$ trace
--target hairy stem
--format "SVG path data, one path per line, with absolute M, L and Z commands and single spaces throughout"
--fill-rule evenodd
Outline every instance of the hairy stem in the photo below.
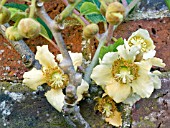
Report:
M 68 4 L 66 8 L 58 15 L 55 17 L 56 22 L 58 23 L 62 23 L 62 21 L 72 13 L 74 9 L 78 4 L 79 2 L 80 4 L 81 0 L 77 0 L 72 4 Z
M 32 0 L 31 2 L 30 9 L 29 18 L 33 18 L 34 16 L 35 10 L 35 6 L 36 0 Z
M 126 7 L 126 11 L 125 15 L 127 16 L 130 11 L 131 11 L 140 0 L 134 0 Z
M 108 30 L 108 34 L 106 38 L 106 45 L 109 45 L 111 41 L 113 35 L 113 31 L 114 25 L 110 24 L 109 25 Z
M 37 69 L 41 69 L 41 65 L 40 65 L 39 61 L 35 60 L 35 56 L 34 54 L 26 44 L 23 40 L 15 41 L 8 40 L 5 35 L 5 31 L 9 26 L 10 25 L 6 23 L 6 24 L 0 26 L 0 32 L 8 41 L 13 47 L 20 55 L 22 58 L 22 60 L 26 67 L 29 68 L 35 67 Z
M 84 127 L 86 128 L 90 128 L 89 124 L 87 123 L 81 115 L 79 111 L 78 107 L 76 104 L 77 97 L 76 94 L 77 86 L 79 86 L 81 82 L 81 75 L 77 74 L 75 70 L 74 69 L 72 61 L 70 56 L 67 50 L 62 36 L 60 30 L 60 25 L 62 24 L 58 24 L 56 21 L 52 20 L 46 12 L 43 5 L 38 7 L 37 8 L 37 14 L 47 25 L 50 29 L 59 48 L 63 57 L 63 61 L 61 62 L 60 66 L 63 70 L 63 71 L 69 75 L 69 84 L 66 88 L 65 105 L 64 103 L 63 112 L 67 118 L 68 116 L 78 128 Z M 67 10 L 68 11 L 63 11 L 65 12 L 69 11 Z
M 75 18 L 84 26 L 90 24 L 83 16 L 81 16 L 79 12 L 75 9 L 73 11 L 74 14 L 72 14 L 74 18 Z M 65 5 L 67 6 L 68 4 L 67 0 L 62 0 Z M 83 24 L 83 22 L 84 22 L 84 23 Z
M 0 5 L 2 5 L 3 6 L 6 2 L 8 0 L 1 0 Z
M 123 7 L 127 7 L 128 5 L 127 1 L 125 0 L 121 0 L 123 5 L 125 6 Z
M 90 74 L 91 76 L 92 70 L 96 65 L 97 65 L 100 51 L 101 47 L 106 43 L 106 39 L 107 35 L 108 32 L 105 32 L 100 39 L 97 40 L 99 40 L 99 44 L 96 51 L 94 56 L 90 64 L 86 69 L 85 71 L 84 80 L 89 83 L 91 83 Z

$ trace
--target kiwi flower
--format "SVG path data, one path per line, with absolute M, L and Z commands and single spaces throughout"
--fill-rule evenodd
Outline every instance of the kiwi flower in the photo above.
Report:
M 154 57 L 156 52 L 154 49 L 155 49 L 155 46 L 152 39 L 151 38 L 148 31 L 144 29 L 138 29 L 136 32 L 132 33 L 133 34 L 129 37 L 127 43 L 125 40 L 125 44 L 130 47 L 135 45 L 136 46 L 140 47 L 140 54 L 142 54 L 144 60 L 145 59 L 146 59 Z
M 109 52 L 105 54 L 100 63 L 100 64 L 95 67 L 92 72 L 91 77 L 96 83 L 96 84 L 101 86 L 105 92 L 107 94 L 117 103 L 123 102 L 124 101 L 128 98 L 129 101 L 125 103 L 130 104 L 134 98 L 130 96 L 132 96 L 132 94 L 134 94 L 142 98 L 149 98 L 154 89 L 155 88 L 159 88 L 161 87 L 161 83 L 159 78 L 154 74 L 150 71 L 151 67 L 154 66 L 164 67 L 165 65 L 162 61 L 161 59 L 155 57 L 150 59 L 144 60 L 139 61 L 141 62 L 135 62 L 136 56 L 138 54 L 139 54 L 141 48 L 135 45 L 131 46 L 130 50 L 126 48 L 125 45 L 121 45 L 117 47 L 118 52 Z
M 114 101 L 113 102 L 112 97 L 111 99 L 108 95 L 104 94 L 102 98 L 97 98 L 95 99 L 97 102 L 95 106 L 95 110 L 97 110 L 102 113 L 102 114 L 104 117 L 106 122 L 110 122 L 108 123 L 110 124 L 117 127 L 122 125 L 122 122 L 121 113 L 119 112 L 118 111 Z
M 62 108 L 64 104 L 64 100 L 65 94 L 64 96 L 62 88 L 63 89 L 67 86 L 69 82 L 69 78 L 67 74 L 65 74 L 55 61 L 55 57 L 48 49 L 48 45 L 44 45 L 41 47 L 42 46 L 37 46 L 37 52 L 35 56 L 35 59 L 39 60 L 40 64 L 42 65 L 42 69 L 40 70 L 38 70 L 34 68 L 33 69 L 29 71 L 24 73 L 23 78 L 24 78 L 23 83 L 30 88 L 34 90 L 37 90 L 37 87 L 45 83 L 47 83 L 47 85 L 51 87 L 51 90 L 47 91 L 45 94 L 46 97 L 49 103 L 55 108 L 59 111 L 61 112 Z M 80 86 L 77 88 L 79 88 L 77 92 L 78 98 L 81 101 L 83 92 L 88 90 L 88 85 L 83 79 L 82 82 Z M 79 59 L 77 59 L 76 60 L 81 62 L 82 60 L 82 56 L 78 55 Z M 74 57 L 76 58 L 76 56 L 74 53 Z M 78 66 L 82 65 L 79 63 L 81 65 L 76 65 Z M 70 54 L 71 56 L 71 53 Z

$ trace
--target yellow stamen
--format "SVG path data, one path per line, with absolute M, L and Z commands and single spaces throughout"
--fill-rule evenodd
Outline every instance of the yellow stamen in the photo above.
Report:
M 63 73 L 63 72 L 59 67 L 55 67 L 53 68 L 45 69 L 43 72 L 45 77 L 46 77 L 47 84 L 53 88 L 55 89 L 56 88 L 65 88 L 67 85 L 69 81 L 68 75 Z

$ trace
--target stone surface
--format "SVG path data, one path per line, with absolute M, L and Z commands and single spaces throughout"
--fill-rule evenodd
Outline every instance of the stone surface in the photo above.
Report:
M 133 112 L 132 116 L 133 120 L 132 124 L 132 128 L 168 128 L 170 125 L 170 87 L 169 89 L 170 83 L 170 73 L 169 75 L 167 74 L 166 78 L 162 79 L 162 88 L 158 90 L 155 90 L 155 91 L 149 99 L 143 99 L 136 103 L 133 107 Z

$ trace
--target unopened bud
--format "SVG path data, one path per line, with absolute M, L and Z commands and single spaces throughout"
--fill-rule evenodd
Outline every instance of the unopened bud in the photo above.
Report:
M 17 27 L 11 26 L 12 27 L 8 27 L 5 32 L 6 37 L 10 40 L 15 41 L 21 40 L 23 38 L 19 33 Z
M 8 22 L 9 22 L 11 14 L 9 10 L 5 7 L 4 6 L 0 6 L 0 24 L 4 24 Z
M 91 38 L 96 35 L 99 31 L 99 28 L 97 24 L 92 23 L 92 24 L 87 25 L 83 30 L 83 36 L 87 39 Z
M 106 18 L 107 22 L 113 25 L 116 25 L 123 21 L 123 18 L 125 14 L 125 9 L 123 5 L 121 3 L 117 2 L 114 2 L 110 4 L 109 5 L 106 12 Z
M 18 30 L 21 35 L 26 38 L 34 38 L 38 36 L 41 30 L 41 28 L 40 23 L 31 18 L 23 18 L 25 19 L 21 19 L 18 25 Z

